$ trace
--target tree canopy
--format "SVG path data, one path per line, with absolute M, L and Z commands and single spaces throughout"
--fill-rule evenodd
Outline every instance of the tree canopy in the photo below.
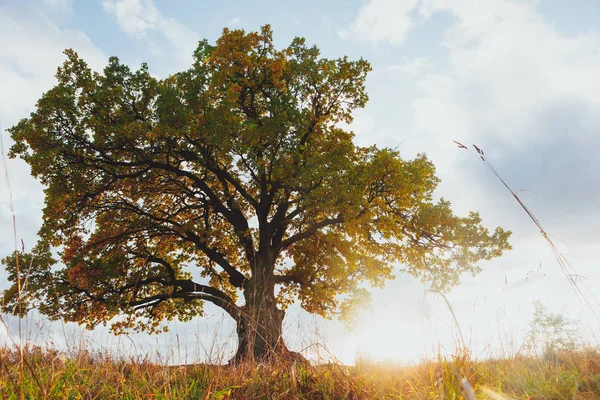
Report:
M 462 217 L 453 214 L 449 201 L 431 199 L 438 182 L 433 165 L 424 154 L 407 161 L 394 149 L 356 146 L 353 133 L 340 127 L 352 121 L 352 111 L 366 104 L 365 78 L 371 67 L 365 60 L 327 59 L 298 37 L 282 50 L 275 49 L 269 25 L 258 32 L 225 29 L 215 46 L 200 41 L 191 68 L 163 79 L 152 77 L 146 64 L 134 71 L 113 56 L 102 73 L 94 72 L 73 50 L 66 50 L 66 62 L 57 70 L 57 85 L 42 96 L 34 112 L 9 130 L 15 142 L 9 156 L 22 158 L 45 187 L 45 205 L 39 243 L 31 253 L 20 256 L 31 265 L 24 302 L 51 317 L 93 326 L 110 322 L 116 333 L 131 329 L 158 331 L 174 317 L 184 321 L 202 313 L 203 302 L 209 301 L 224 309 L 237 321 L 241 349 L 261 343 L 262 349 L 279 342 L 283 310 L 296 299 L 306 311 L 328 317 L 339 314 L 343 319 L 369 298 L 365 284 L 380 286 L 397 271 L 409 273 L 444 291 L 457 284 L 462 273 L 477 273 L 479 260 L 490 260 L 509 248 L 509 233 L 497 227 L 492 233 L 482 225 L 478 212 Z M 7 308 L 13 307 L 18 298 L 15 287 L 5 292 Z M 15 254 L 4 260 L 15 283 Z M 258 330 L 260 338 L 242 338 Z

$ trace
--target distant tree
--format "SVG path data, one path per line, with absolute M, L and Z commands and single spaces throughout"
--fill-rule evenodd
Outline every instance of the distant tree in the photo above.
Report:
M 576 328 L 576 324 L 574 320 L 569 319 L 561 314 L 555 314 L 548 312 L 545 306 L 538 299 L 534 303 L 534 314 L 527 333 L 526 340 L 526 347 L 533 353 L 542 355 L 547 358 L 554 359 L 558 350 L 568 350 L 572 351 L 577 349 Z
M 310 313 L 348 318 L 355 308 L 370 299 L 362 282 L 381 287 L 397 268 L 445 290 L 458 283 L 461 272 L 478 273 L 477 262 L 499 256 L 507 248 L 509 233 L 498 227 L 492 235 L 482 226 L 478 213 L 456 217 L 445 199 L 434 204 L 431 196 L 438 182 L 432 163 L 423 155 L 404 161 L 395 149 L 355 146 L 352 133 L 340 127 L 341 122 L 350 123 L 352 111 L 367 103 L 364 82 L 370 67 L 366 60 L 322 59 L 316 47 L 306 47 L 304 39 L 297 38 L 284 50 L 275 49 L 269 25 L 259 32 L 225 31 L 214 46 L 200 42 L 191 68 L 162 80 L 152 77 L 145 64 L 135 72 L 112 56 L 102 74 L 94 72 L 71 50 L 66 51 L 67 60 L 57 73 L 58 84 L 42 96 L 31 116 L 9 130 L 15 142 L 9 156 L 23 158 L 31 167 L 32 174 L 45 186 L 45 206 L 39 242 L 32 253 L 20 255 L 31 262 L 24 308 L 35 307 L 53 319 L 78 322 L 90 328 L 110 322 L 115 333 L 131 330 L 159 331 L 175 318 L 185 321 L 203 313 L 203 302 L 209 301 L 226 311 L 237 323 L 239 342 L 236 358 L 263 358 L 288 351 L 282 340 L 282 323 L 287 305 L 297 300 Z M 15 287 L 5 292 L 6 309 L 13 309 L 18 297 Z M 15 283 L 15 254 L 4 259 Z M 51 259 L 54 250 L 59 250 L 60 261 Z

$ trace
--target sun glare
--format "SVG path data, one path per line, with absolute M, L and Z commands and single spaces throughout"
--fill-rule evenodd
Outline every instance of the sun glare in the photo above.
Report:
M 365 313 L 361 319 L 359 326 L 354 333 L 357 344 L 357 358 L 364 358 L 375 361 L 386 361 L 398 363 L 408 363 L 417 362 L 431 352 L 433 342 L 430 338 L 430 329 L 424 324 L 408 324 L 399 318 L 394 318 L 385 312 L 375 313 Z

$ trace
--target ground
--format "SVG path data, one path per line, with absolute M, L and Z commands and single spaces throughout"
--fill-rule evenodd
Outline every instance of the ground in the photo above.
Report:
M 492 359 L 476 361 L 466 354 L 427 360 L 413 366 L 403 366 L 359 360 L 353 367 L 332 363 L 317 365 L 289 360 L 274 364 L 244 363 L 233 366 L 214 366 L 201 364 L 186 366 L 163 366 L 139 359 L 123 361 L 106 354 L 95 354 L 82 350 L 74 354 L 64 354 L 51 348 L 32 347 L 24 349 L 22 365 L 20 350 L 6 347 L 0 351 L 0 398 L 5 399 L 31 398 L 66 399 L 133 399 L 144 398 L 167 399 L 434 399 L 470 398 L 485 399 L 585 399 L 600 398 L 600 354 L 594 350 L 560 353 L 551 358 L 536 358 L 520 356 L 509 359 Z M 474 393 L 471 398 L 465 390 Z

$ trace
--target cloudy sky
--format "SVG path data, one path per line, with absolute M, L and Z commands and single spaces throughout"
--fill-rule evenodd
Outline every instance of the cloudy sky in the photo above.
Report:
M 518 349 L 537 298 L 552 311 L 580 320 L 582 339 L 595 340 L 588 332 L 600 326 L 593 313 L 600 314 L 597 297 L 587 296 L 592 308 L 576 295 L 540 232 L 504 187 L 475 156 L 457 148 L 452 140 L 480 146 L 496 169 L 535 214 L 579 276 L 579 286 L 600 287 L 600 178 L 600 30 L 600 4 L 595 0 L 484 0 L 307 0 L 300 2 L 263 1 L 119 0 L 0 0 L 0 123 L 5 130 L 30 113 L 41 94 L 53 86 L 56 67 L 64 61 L 63 50 L 72 47 L 96 70 L 102 69 L 112 54 L 134 67 L 146 61 L 152 73 L 160 78 L 188 67 L 198 39 L 216 41 L 224 27 L 254 30 L 267 23 L 272 25 L 277 46 L 284 47 L 297 35 L 318 46 L 325 57 L 364 57 L 374 66 L 367 83 L 370 103 L 356 114 L 352 126 L 358 145 L 375 144 L 397 148 L 407 159 L 425 151 L 435 163 L 442 181 L 437 194 L 451 201 L 459 214 L 478 209 L 488 227 L 502 226 L 513 231 L 513 251 L 494 261 L 482 264 L 484 273 L 468 278 L 448 295 L 466 340 L 479 356 Z M 359 353 L 375 359 L 411 360 L 433 350 L 450 351 L 456 343 L 456 330 L 444 299 L 427 292 L 427 286 L 402 274 L 384 289 L 374 292 L 373 312 L 365 312 L 358 328 L 349 333 L 337 322 L 320 321 L 293 306 L 286 320 L 286 339 L 292 348 L 301 349 L 313 342 L 323 343 L 335 357 L 350 363 Z M 134 335 L 127 339 L 110 337 L 102 328 L 90 333 L 35 318 L 28 322 L 32 337 L 62 346 L 77 338 L 108 347 L 120 345 L 142 354 L 153 353 L 172 361 L 174 346 L 196 360 L 217 348 L 226 353 L 234 348 L 233 324 L 215 308 L 209 308 L 209 317 L 186 324 L 174 324 L 171 333 L 156 337 Z M 7 160 L 19 241 L 32 248 L 41 222 L 42 186 L 29 176 L 28 166 L 18 160 Z M 14 249 L 11 203 L 7 184 L 0 184 L 0 254 L 5 255 Z M 13 143 L 3 129 L 2 136 L 5 150 Z M 5 286 L 6 273 L 1 271 L 0 286 Z

